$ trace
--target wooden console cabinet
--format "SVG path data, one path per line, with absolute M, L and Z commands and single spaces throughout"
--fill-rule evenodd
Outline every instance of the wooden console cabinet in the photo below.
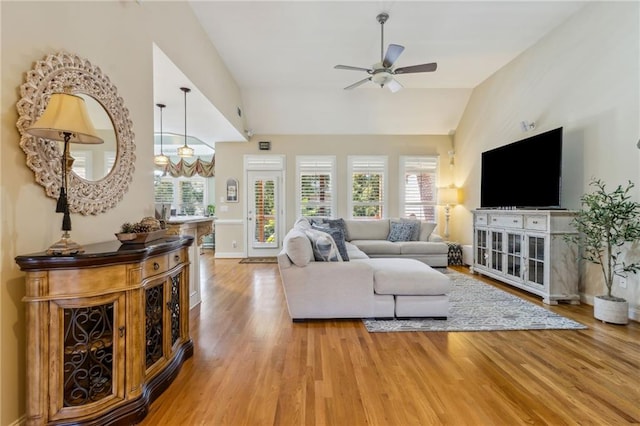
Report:
M 194 353 L 189 331 L 189 248 L 193 243 L 192 237 L 178 237 L 159 240 L 145 244 L 121 244 L 117 241 L 86 246 L 84 253 L 72 256 L 54 256 L 41 253 L 19 256 L 15 260 L 26 275 L 27 376 L 27 425 L 80 424 L 135 424 L 147 414 L 149 405 L 175 378 L 183 361 Z
M 480 209 L 474 211 L 473 272 L 489 276 L 542 297 L 545 304 L 557 304 L 559 300 L 575 304 L 579 303 L 578 282 L 578 265 L 576 247 L 567 243 L 564 239 L 564 235 L 576 232 L 570 224 L 576 212 L 564 210 L 502 210 Z

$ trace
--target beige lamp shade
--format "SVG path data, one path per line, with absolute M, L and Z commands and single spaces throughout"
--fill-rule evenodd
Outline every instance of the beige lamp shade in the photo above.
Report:
M 460 198 L 459 189 L 454 187 L 448 187 L 444 188 L 440 188 L 438 191 L 438 205 L 455 205 L 459 203 Z
M 98 136 L 87 111 L 84 99 L 82 97 L 66 93 L 55 93 L 50 96 L 49 102 L 45 110 L 38 120 L 25 131 L 34 136 L 52 140 L 63 141 L 65 133 L 72 135 L 68 142 L 86 144 L 98 144 L 103 143 L 103 139 Z

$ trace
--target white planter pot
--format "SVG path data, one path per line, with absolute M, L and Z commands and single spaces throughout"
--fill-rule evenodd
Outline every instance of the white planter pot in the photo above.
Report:
M 606 323 L 619 324 L 628 324 L 628 302 L 624 300 L 610 300 L 603 297 L 605 296 L 596 296 L 594 299 L 594 317 Z

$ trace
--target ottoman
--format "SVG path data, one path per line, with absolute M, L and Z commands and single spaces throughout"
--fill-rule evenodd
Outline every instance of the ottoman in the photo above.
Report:
M 395 316 L 400 318 L 413 317 L 430 317 L 447 319 L 449 306 L 449 298 L 447 294 L 451 288 L 450 279 L 446 275 L 415 259 L 393 258 L 376 258 L 359 261 L 368 263 L 374 270 L 374 293 L 382 295 L 393 295 L 395 300 Z

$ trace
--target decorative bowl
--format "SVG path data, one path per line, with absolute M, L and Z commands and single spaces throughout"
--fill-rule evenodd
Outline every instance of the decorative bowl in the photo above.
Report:
M 115 234 L 119 241 L 124 244 L 137 244 L 144 243 L 159 239 L 165 236 L 166 232 L 166 229 L 159 229 L 161 230 L 152 231 L 145 233 L 117 233 Z

